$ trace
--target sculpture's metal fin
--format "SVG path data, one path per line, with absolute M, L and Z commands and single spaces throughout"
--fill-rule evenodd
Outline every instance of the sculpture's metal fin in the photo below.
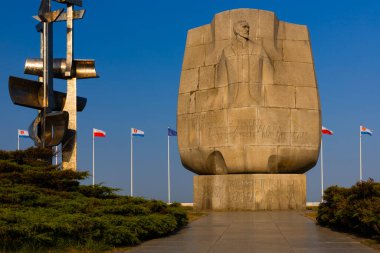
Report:
M 43 83 L 41 82 L 10 76 L 9 81 L 9 91 L 11 99 L 14 104 L 31 108 L 42 110 L 43 108 Z M 55 107 L 51 109 L 54 111 L 59 111 L 63 110 L 66 100 L 66 93 L 55 91 L 54 92 Z M 87 102 L 87 98 L 77 96 L 77 111 L 79 112 L 83 111 Z
M 62 141 L 67 131 L 68 127 L 69 116 L 68 112 L 64 111 L 62 112 L 51 112 L 46 115 L 45 124 L 46 124 L 45 131 L 45 147 L 51 147 L 59 145 Z M 40 137 L 41 135 L 41 122 L 42 114 L 40 113 L 37 117 L 32 123 L 29 128 L 29 134 L 31 138 L 34 142 L 36 146 L 41 146 L 42 142 Z
M 83 18 L 85 14 L 85 10 L 77 10 L 73 12 L 73 17 L 74 21 L 76 19 L 83 19 Z M 68 13 L 64 12 L 59 15 L 59 16 L 56 20 L 56 22 L 65 21 L 67 20 L 67 14 Z
M 33 16 L 33 18 L 40 22 L 47 22 L 51 23 L 52 22 L 56 22 L 58 19 L 62 14 L 64 10 L 65 9 L 60 9 L 50 12 L 45 12 L 42 14 L 39 13 L 38 16 Z
M 11 99 L 14 104 L 27 107 L 41 110 L 43 107 L 43 92 L 41 95 L 41 88 L 43 85 L 43 83 L 26 79 L 10 76 L 9 79 L 9 92 Z
M 54 0 L 55 2 L 64 3 L 62 4 L 67 4 L 76 5 L 82 7 L 82 0 Z
M 95 60 L 74 60 L 74 67 L 71 76 L 65 76 L 66 66 L 66 59 L 54 59 L 53 64 L 53 78 L 66 79 L 73 78 L 82 79 L 97 78 L 99 77 L 96 72 L 95 65 Z M 36 75 L 42 77 L 43 73 L 43 63 L 42 59 L 27 59 L 25 65 L 24 72 L 25 74 Z
M 41 2 L 38 13 L 38 17 L 41 19 L 43 19 L 45 14 L 45 13 L 49 12 L 49 5 L 48 0 L 41 0 Z

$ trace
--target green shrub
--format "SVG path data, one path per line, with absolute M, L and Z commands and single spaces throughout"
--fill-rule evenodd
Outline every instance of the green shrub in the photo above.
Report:
M 139 244 L 141 241 L 169 234 L 179 229 L 187 224 L 187 217 L 184 209 L 175 204 L 170 206 L 161 201 L 117 195 L 115 189 L 99 185 L 91 186 L 80 185 L 79 181 L 87 177 L 89 173 L 85 172 L 62 171 L 51 165 L 51 151 L 36 149 L 30 149 L 24 152 L 20 151 L 10 152 L 0 151 L 0 248 L 5 252 L 11 252 L 21 250 L 25 252 L 34 251 L 47 251 L 51 249 L 71 247 L 97 250 L 121 246 L 129 246 Z
M 359 182 L 350 188 L 344 188 L 335 186 L 327 188 L 324 195 L 324 202 L 320 204 L 318 210 L 317 221 L 320 225 L 330 227 L 335 229 L 349 231 L 380 240 L 380 183 L 376 183 L 372 178 L 367 181 Z

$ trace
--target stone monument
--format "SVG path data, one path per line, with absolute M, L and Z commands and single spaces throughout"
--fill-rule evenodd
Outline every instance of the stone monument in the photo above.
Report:
M 306 178 L 304 174 L 316 164 L 319 155 L 321 132 L 321 111 L 308 30 L 306 26 L 279 21 L 273 12 L 251 9 L 236 9 L 216 14 L 211 23 L 188 31 L 180 83 L 177 114 L 178 144 L 182 163 L 189 170 L 199 175 L 194 178 L 194 203 L 198 209 L 232 210 L 304 209 L 306 202 Z

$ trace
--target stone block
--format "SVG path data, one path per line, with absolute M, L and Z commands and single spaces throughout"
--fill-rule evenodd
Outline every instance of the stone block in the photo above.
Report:
M 283 43 L 284 61 L 296 62 L 313 63 L 313 57 L 312 59 L 311 49 L 309 41 L 300 41 L 284 40 Z
M 212 65 L 212 66 L 201 67 L 200 70 L 199 85 L 199 89 L 201 90 L 214 88 L 215 86 L 215 66 Z
M 292 108 L 295 108 L 295 89 L 293 86 L 271 85 L 265 85 L 265 106 L 270 107 Z
M 183 62 L 183 69 L 186 70 L 200 67 L 205 65 L 206 54 L 206 50 L 204 45 L 200 45 L 202 46 L 187 47 L 185 50 L 185 56 Z
M 199 46 L 205 44 L 204 41 L 206 29 L 205 30 L 206 26 L 203 26 L 199 27 L 189 30 L 187 36 L 186 47 L 190 47 Z
M 292 109 L 291 114 L 292 122 L 291 120 L 292 130 L 291 142 L 292 146 L 298 146 L 319 147 L 321 136 L 321 131 L 320 112 L 316 110 L 298 109 Z
M 178 99 L 177 114 L 180 115 L 187 114 L 191 114 L 195 112 L 195 98 L 196 92 L 192 92 L 190 93 L 182 93 L 178 95 Z
M 316 158 L 319 154 L 319 147 L 315 143 L 314 147 L 289 147 L 284 146 L 278 148 L 278 169 L 284 173 L 304 173 L 315 166 L 318 160 Z
M 308 87 L 296 87 L 296 108 L 309 109 L 313 109 L 318 110 L 319 106 L 319 98 L 314 94 L 318 94 L 318 92 L 316 88 Z
M 214 28 L 214 35 L 215 41 L 226 40 L 230 40 L 231 34 L 230 15 L 230 11 L 225 11 L 215 15 L 213 21 L 212 20 L 212 25 Z
M 247 167 L 245 166 L 245 162 L 242 163 L 242 161 L 245 161 L 246 152 L 242 148 L 234 146 L 222 146 L 224 147 L 219 147 L 215 149 L 220 152 L 222 155 L 224 159 L 226 166 L 228 175 L 229 174 L 237 174 L 244 173 Z
M 202 113 L 199 121 L 200 129 L 200 145 L 203 147 L 209 147 L 222 146 L 227 144 L 228 140 L 228 135 L 226 135 L 227 129 L 227 110 L 218 110 L 216 111 L 211 111 Z
M 259 108 L 258 111 L 257 136 L 257 144 L 266 145 L 290 145 L 291 119 L 290 109 L 276 108 Z
M 277 146 L 251 146 L 251 145 L 246 147 L 246 158 L 247 168 L 258 168 L 254 171 L 257 173 L 270 173 L 273 166 L 270 164 L 273 163 L 274 156 L 277 156 Z M 246 172 L 251 173 L 251 170 Z
M 180 80 L 180 86 L 179 93 L 186 93 L 198 90 L 199 82 L 199 68 L 194 68 L 196 69 L 191 69 L 182 71 L 181 77 Z
M 197 114 L 185 114 L 187 115 L 182 115 L 178 117 L 177 124 L 177 132 L 179 132 L 178 137 L 178 145 L 179 145 L 184 148 L 198 148 L 200 143 L 199 140 L 199 115 Z
M 312 87 L 316 87 L 316 81 L 314 69 L 313 64 L 310 63 L 292 62 L 275 61 L 274 64 L 275 73 L 274 76 L 274 83 L 278 84 L 298 86 Z
M 266 38 L 275 38 L 275 37 L 277 33 L 278 26 L 278 22 L 277 17 L 273 14 L 275 13 L 267 11 L 261 10 L 259 10 L 259 22 L 260 26 L 259 33 L 259 37 Z
M 227 89 L 225 88 L 212 88 L 214 89 L 202 90 L 197 92 L 196 95 L 196 112 L 205 112 L 210 110 L 219 110 L 225 108 L 226 108 L 227 98 Z
M 306 210 L 306 176 L 298 174 L 246 174 L 244 175 L 221 175 L 199 176 L 194 176 L 194 207 L 198 210 L 233 211 L 247 211 L 270 210 Z
M 256 144 L 256 133 L 257 113 L 258 115 L 257 108 L 244 107 L 246 108 L 234 108 L 228 110 L 228 144 L 231 146 L 238 146 L 251 145 Z
M 284 22 L 280 22 L 279 25 L 278 36 L 277 38 L 281 40 L 296 40 L 309 41 L 309 33 L 307 27 L 304 25 L 292 24 Z

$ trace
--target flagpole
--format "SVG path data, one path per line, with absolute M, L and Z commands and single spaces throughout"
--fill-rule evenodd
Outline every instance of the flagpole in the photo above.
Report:
M 322 142 L 323 137 L 321 137 L 321 202 L 323 202 L 324 192 L 324 177 L 323 172 L 324 174 L 323 161 L 323 140 Z
M 130 174 L 131 178 L 131 183 L 129 184 L 131 184 L 130 188 L 131 186 L 130 192 L 131 190 L 131 196 L 133 196 L 133 136 L 131 131 L 131 170 L 130 172 L 131 176 Z
M 17 145 L 17 150 L 19 150 L 19 131 L 18 129 L 17 136 L 17 140 L 18 138 Z
M 95 171 L 94 166 L 95 168 L 95 163 L 94 154 L 95 156 L 94 149 L 94 130 L 93 128 L 92 139 L 93 142 L 92 145 L 93 143 L 92 147 L 93 155 L 93 159 L 92 163 L 93 161 L 92 172 L 93 178 L 93 182 L 92 184 L 94 188 L 95 180 Z
M 362 138 L 361 129 L 361 125 L 360 128 L 360 132 L 359 130 L 360 138 L 360 181 L 362 181 Z
M 55 165 L 58 165 L 58 146 L 55 146 Z
M 170 186 L 170 141 L 169 132 L 168 134 L 168 201 L 169 205 L 171 203 L 171 199 L 170 192 L 171 191 Z

